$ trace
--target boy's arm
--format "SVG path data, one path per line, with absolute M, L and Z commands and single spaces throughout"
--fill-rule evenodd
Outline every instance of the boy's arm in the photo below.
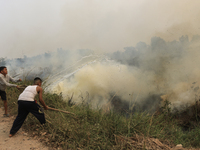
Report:
M 37 87 L 37 91 L 39 92 L 39 100 L 41 104 L 44 108 L 46 111 L 48 108 L 45 103 L 42 97 L 42 91 L 43 91 L 41 87 Z
M 8 75 L 10 81 L 15 82 L 22 81 L 22 80 L 18 78 L 19 79 L 15 79 Z
M 0 83 L 7 86 L 12 87 L 17 87 L 17 88 L 19 87 L 15 84 L 11 84 L 7 82 L 4 78 L 0 77 Z

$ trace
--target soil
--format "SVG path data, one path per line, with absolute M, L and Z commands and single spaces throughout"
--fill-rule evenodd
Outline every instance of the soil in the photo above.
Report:
M 21 128 L 13 137 L 9 137 L 9 132 L 12 126 L 13 122 L 15 118 L 14 116 L 7 117 L 3 117 L 4 112 L 2 108 L 0 108 L 0 150 L 49 150 L 50 148 L 44 145 L 40 142 L 38 141 L 39 139 L 39 137 L 32 137 Z

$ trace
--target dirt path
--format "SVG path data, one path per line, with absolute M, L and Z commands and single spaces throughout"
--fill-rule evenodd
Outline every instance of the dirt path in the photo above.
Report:
M 3 114 L 4 112 L 2 108 L 0 108 L 0 150 L 48 150 L 49 148 L 45 146 L 37 140 L 37 137 L 33 138 L 31 137 L 21 129 L 16 133 L 17 134 L 10 138 L 9 137 L 9 132 L 13 123 L 14 119 L 15 119 L 13 116 L 9 117 L 3 117 Z

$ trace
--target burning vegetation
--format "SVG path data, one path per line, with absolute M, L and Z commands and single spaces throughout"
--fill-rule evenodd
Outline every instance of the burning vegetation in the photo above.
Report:
M 59 94 L 61 93 L 65 101 L 73 94 L 73 98 L 71 102 L 76 104 L 83 103 L 83 96 L 84 98 L 84 102 L 88 103 L 94 108 L 99 108 L 110 105 L 109 109 L 114 108 L 126 111 L 131 111 L 128 109 L 146 111 L 154 111 L 158 109 L 158 107 L 162 107 L 162 101 L 165 101 L 166 97 L 170 103 L 171 110 L 181 110 L 187 106 L 193 105 L 199 98 L 199 76 L 200 70 L 198 66 L 199 62 L 199 44 L 200 38 L 197 34 L 189 40 L 188 36 L 181 36 L 178 41 L 166 41 L 158 37 L 152 37 L 150 45 L 140 41 L 135 47 L 125 47 L 123 51 L 117 51 L 113 53 L 109 53 L 102 55 L 97 55 L 91 50 L 85 49 L 74 51 L 59 49 L 55 52 L 45 54 L 32 57 L 23 56 L 25 58 L 7 59 L 1 59 L 1 64 L 5 64 L 8 68 L 11 75 L 20 77 L 24 80 L 29 80 L 36 76 L 40 76 L 45 82 L 44 87 L 46 92 L 49 92 Z

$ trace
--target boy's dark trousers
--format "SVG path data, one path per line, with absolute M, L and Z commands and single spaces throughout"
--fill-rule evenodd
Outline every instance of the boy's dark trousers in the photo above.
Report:
M 16 118 L 10 131 L 10 134 L 14 134 L 20 129 L 26 118 L 30 111 L 38 120 L 39 120 L 41 124 L 44 124 L 46 122 L 45 119 L 44 113 L 42 107 L 41 109 L 40 105 L 36 104 L 35 102 L 25 101 L 19 100 L 18 103 L 18 114 Z

